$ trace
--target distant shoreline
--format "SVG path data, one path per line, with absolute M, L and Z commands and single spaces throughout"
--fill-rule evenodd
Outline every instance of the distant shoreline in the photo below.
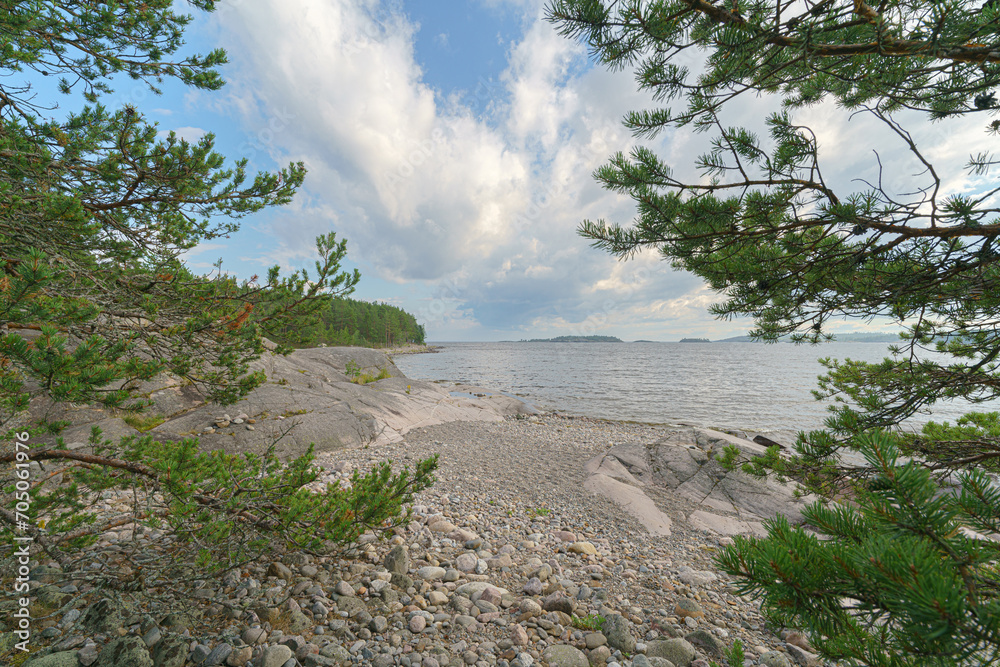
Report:
M 705 337 L 686 337 L 679 340 L 663 341 L 644 339 L 628 341 L 612 336 L 566 336 L 544 339 L 533 339 L 486 341 L 440 341 L 426 349 L 413 350 L 413 352 L 435 352 L 441 349 L 442 345 L 459 343 L 464 344 L 497 343 L 515 344 L 520 343 L 637 343 L 645 344 L 710 343 L 761 343 L 765 341 L 756 341 L 745 335 L 721 339 L 712 340 Z M 898 333 L 850 333 L 846 334 L 834 334 L 835 339 L 827 342 L 840 343 L 891 343 L 900 341 Z M 783 343 L 791 342 L 786 336 L 776 341 Z

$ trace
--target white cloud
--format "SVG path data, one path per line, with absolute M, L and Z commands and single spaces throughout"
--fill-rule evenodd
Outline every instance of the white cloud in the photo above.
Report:
M 510 0 L 525 16 L 525 32 L 509 49 L 507 69 L 496 83 L 485 81 L 462 97 L 430 88 L 413 52 L 417 27 L 396 9 L 386 9 L 376 0 L 258 0 L 228 9 L 217 24 L 233 65 L 227 95 L 209 97 L 218 108 L 237 114 L 248 134 L 247 151 L 280 161 L 304 160 L 310 172 L 304 189 L 268 232 L 277 240 L 259 249 L 260 263 L 292 265 L 312 255 L 314 236 L 331 229 L 349 240 L 350 257 L 371 266 L 381 279 L 398 283 L 422 281 L 435 296 L 411 305 L 431 331 L 448 331 L 564 329 L 605 318 L 611 328 L 731 335 L 746 325 L 713 322 L 704 310 L 718 298 L 691 276 L 670 271 L 654 252 L 625 263 L 589 248 L 575 231 L 583 218 L 627 222 L 636 214 L 633 201 L 603 190 L 590 176 L 614 151 L 627 151 L 636 142 L 620 124 L 627 110 L 653 106 L 628 74 L 586 67 L 586 48 L 559 35 L 551 24 L 540 20 L 542 0 Z M 873 156 L 866 149 L 885 132 L 828 104 L 798 112 L 816 131 L 829 177 L 852 188 L 850 178 L 873 176 Z M 694 159 L 710 138 L 685 131 L 666 131 L 652 146 L 679 174 L 692 175 Z M 778 105 L 771 99 L 744 96 L 727 121 L 763 130 L 763 118 Z M 956 179 L 950 187 L 967 190 L 969 182 Z M 446 32 L 436 38 L 446 46 Z
M 489 326 L 521 326 L 540 313 L 561 312 L 582 319 L 600 306 L 587 303 L 588 284 L 621 269 L 615 259 L 590 251 L 574 230 L 583 217 L 631 216 L 629 201 L 603 191 L 591 178 L 591 172 L 631 139 L 620 126 L 620 115 L 641 100 L 630 82 L 602 71 L 576 72 L 586 52 L 542 22 L 531 22 L 522 41 L 512 46 L 509 66 L 500 86 L 473 91 L 472 106 L 441 99 L 423 80 L 413 52 L 414 26 L 398 13 L 375 13 L 375 3 L 300 1 L 297 11 L 288 11 L 287 3 L 261 2 L 229 12 L 225 25 L 227 48 L 240 73 L 233 77 L 228 107 L 240 113 L 256 145 L 280 162 L 303 159 L 310 171 L 305 189 L 271 231 L 280 241 L 260 258 L 261 264 L 289 263 L 309 256 L 314 235 L 332 228 L 348 239 L 351 256 L 374 266 L 381 278 L 398 282 L 420 280 L 442 283 L 450 279 L 463 324 L 470 316 Z M 478 112 L 490 108 L 499 120 L 488 124 Z

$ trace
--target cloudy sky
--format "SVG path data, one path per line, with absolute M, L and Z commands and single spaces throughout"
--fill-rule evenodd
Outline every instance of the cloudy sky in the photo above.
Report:
M 202 246 L 188 258 L 193 267 L 207 271 L 219 257 L 227 269 L 245 278 L 277 263 L 288 269 L 311 265 L 316 235 L 332 230 L 348 241 L 350 267 L 360 267 L 363 279 L 354 297 L 394 303 L 415 314 L 433 340 L 499 340 L 575 334 L 617 335 L 625 339 L 676 340 L 683 336 L 723 337 L 745 333 L 748 321 L 716 322 L 705 311 L 716 298 L 695 277 L 673 271 L 652 252 L 623 263 L 592 248 L 575 231 L 582 219 L 632 220 L 632 202 L 600 189 L 590 174 L 614 152 L 636 143 L 620 122 L 628 110 L 653 106 L 647 95 L 639 93 L 630 72 L 609 72 L 588 62 L 586 47 L 558 35 L 544 19 L 541 0 L 232 0 L 210 16 L 198 15 L 188 33 L 190 50 L 227 49 L 231 63 L 221 69 L 228 83 L 220 92 L 200 92 L 169 85 L 161 98 L 133 92 L 151 120 L 190 139 L 212 131 L 226 156 L 246 156 L 258 170 L 304 160 L 310 173 L 292 205 L 247 219 L 238 235 Z M 835 109 L 821 107 L 804 112 L 830 156 L 831 175 L 864 173 L 852 158 L 873 129 Z M 702 136 L 667 132 L 651 144 L 684 174 L 700 151 Z M 772 101 L 749 99 L 740 105 L 738 122 L 759 126 Z

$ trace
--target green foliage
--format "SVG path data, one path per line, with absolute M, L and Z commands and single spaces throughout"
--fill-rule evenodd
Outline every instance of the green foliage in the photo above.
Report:
M 141 432 L 145 432 L 150 430 L 163 423 L 165 419 L 163 415 L 157 414 L 134 413 L 127 414 L 122 418 L 129 426 Z
M 349 360 L 346 365 L 345 372 L 350 381 L 356 384 L 362 385 L 378 381 L 379 380 L 390 378 L 391 374 L 387 367 L 380 368 L 378 373 L 374 375 L 363 371 L 353 360 Z
M 1000 77 L 1000 7 L 995 3 L 910 1 L 876 4 L 843 0 L 816 3 L 554 0 L 547 15 L 568 36 L 584 38 L 596 59 L 612 68 L 635 69 L 640 87 L 668 107 L 632 112 L 624 122 L 640 139 L 685 127 L 711 134 L 708 150 L 694 161 L 700 175 L 686 179 L 645 145 L 615 155 L 594 175 L 607 189 L 634 199 L 638 216 L 631 226 L 586 220 L 578 230 L 596 246 L 624 258 L 650 247 L 673 265 L 702 277 L 722 300 L 710 310 L 720 318 L 753 317 L 755 339 L 819 343 L 830 339 L 829 322 L 845 318 L 888 319 L 904 331 L 888 357 L 879 363 L 827 359 L 816 398 L 833 401 L 825 430 L 800 434 L 790 456 L 774 450 L 746 462 L 733 450 L 720 456 L 724 466 L 756 475 L 778 473 L 822 494 L 852 500 L 856 508 L 815 506 L 807 517 L 829 542 L 775 520 L 765 540 L 739 539 L 722 560 L 782 623 L 803 625 L 821 652 L 871 665 L 987 664 L 998 659 L 996 546 L 967 536 L 961 526 L 996 532 L 1000 495 L 983 473 L 998 470 L 1000 426 L 996 415 L 969 415 L 954 425 L 930 425 L 919 434 L 899 435 L 899 423 L 941 400 L 984 401 L 1000 397 L 1000 221 L 994 201 L 1000 189 L 988 181 L 976 192 L 956 194 L 950 184 L 985 175 L 998 161 L 977 147 L 963 173 L 944 174 L 919 147 L 903 122 L 939 122 L 938 137 L 947 136 L 950 119 L 970 114 L 995 115 Z M 871 169 L 875 177 L 836 186 L 825 178 L 816 134 L 798 121 L 800 109 L 825 99 L 846 113 L 868 116 L 923 171 L 900 180 L 868 150 L 857 150 L 854 172 Z M 784 106 L 767 117 L 763 133 L 727 125 L 723 117 L 746 95 L 773 94 Z M 864 453 L 868 465 L 856 469 L 843 464 L 845 449 Z M 705 62 L 684 66 L 682 57 L 703 52 Z M 987 131 L 1000 133 L 1000 121 L 989 120 Z M 948 475 L 961 481 L 958 489 L 947 486 Z M 917 458 L 900 465 L 899 454 Z
M 220 263 L 209 275 L 196 275 L 182 261 L 185 251 L 236 232 L 243 216 L 290 202 L 306 176 L 303 163 L 293 163 L 275 173 L 249 173 L 246 158 L 229 161 L 216 151 L 212 133 L 194 142 L 166 135 L 131 104 L 112 109 L 102 103 L 120 82 L 153 90 L 167 78 L 207 91 L 224 85 L 216 68 L 227 61 L 221 49 L 205 55 L 179 55 L 190 16 L 176 12 L 172 1 L 5 3 L 0 9 L 0 317 L 0 434 L 23 422 L 29 404 L 36 417 L 61 403 L 97 404 L 114 410 L 140 431 L 151 429 L 163 418 L 141 413 L 150 402 L 137 395 L 139 382 L 168 371 L 215 403 L 234 403 L 267 379 L 250 365 L 264 353 L 264 336 L 292 343 L 295 331 L 311 332 L 336 300 L 353 292 L 359 273 L 340 270 L 347 244 L 331 232 L 317 237 L 315 268 L 281 276 L 278 266 L 242 282 L 222 271 Z M 349 548 L 367 530 L 381 535 L 409 520 L 404 506 L 432 483 L 436 457 L 395 473 L 389 461 L 343 485 L 321 485 L 311 452 L 283 465 L 273 451 L 239 455 L 199 451 L 196 439 L 165 444 L 146 437 L 103 442 L 95 429 L 89 449 L 33 448 L 30 478 L 25 452 L 0 451 L 0 491 L 9 499 L 31 493 L 29 532 L 35 549 L 43 549 L 81 589 L 139 595 L 154 606 L 191 593 L 195 583 L 284 550 L 335 554 Z M 98 544 L 99 534 L 126 524 L 150 537 L 148 550 Z M 38 75 L 58 77 L 59 103 L 31 85 Z M 92 509 L 108 496 L 130 504 L 124 518 Z M 0 520 L 11 529 L 19 524 L 15 513 L 0 507 Z M 191 0 L 188 5 L 206 13 L 215 10 L 214 0 Z M 43 420 L 30 430 L 52 432 L 66 423 Z M 10 548 L 16 531 L 4 530 L 0 544 Z M 72 107 L 63 118 L 52 115 L 58 107 Z
M 625 123 L 640 137 L 683 126 L 714 133 L 710 150 L 695 160 L 703 178 L 687 180 L 645 146 L 615 156 L 595 174 L 604 187 L 635 199 L 639 217 L 633 227 L 586 220 L 579 231 L 597 246 L 625 258 L 645 247 L 659 251 L 672 265 L 702 276 L 724 299 L 711 310 L 723 319 L 747 315 L 755 320 L 754 338 L 824 342 L 829 321 L 845 317 L 893 319 L 906 329 L 897 355 L 880 364 L 829 361 L 821 396 L 839 400 L 828 427 L 841 435 L 890 426 L 943 398 L 982 400 L 1000 396 L 997 317 L 1000 307 L 1000 222 L 991 203 L 995 188 L 971 196 L 945 196 L 944 181 L 893 113 L 904 108 L 921 110 L 940 120 L 992 110 L 982 98 L 1000 85 L 1000 55 L 972 57 L 1000 38 L 996 9 L 969 2 L 909 2 L 869 5 L 840 0 L 778 9 L 775 2 L 738 3 L 738 10 L 708 3 L 568 0 L 551 3 L 548 14 L 566 35 L 585 37 L 598 60 L 614 68 L 637 67 L 639 84 L 661 102 L 686 101 L 681 110 L 660 109 L 629 114 Z M 813 131 L 794 120 L 797 109 L 828 98 L 850 111 L 869 115 L 928 171 L 898 185 L 873 162 L 879 178 L 852 182 L 853 191 L 837 192 L 825 178 Z M 725 125 L 722 114 L 744 94 L 779 93 L 786 108 L 767 117 L 764 135 Z M 672 62 L 672 57 L 694 48 L 707 52 L 706 70 L 700 73 Z M 994 162 L 989 154 L 971 159 L 967 172 L 987 172 Z M 926 352 L 941 351 L 955 360 L 943 360 Z M 872 154 L 858 151 L 859 162 Z
M 79 578 L 128 591 L 151 593 L 190 578 L 194 564 L 201 579 L 219 575 L 240 564 L 287 550 L 319 554 L 344 553 L 365 531 L 383 535 L 408 522 L 411 514 L 404 506 L 432 483 L 438 459 L 431 457 L 394 473 L 391 460 L 378 464 L 367 475 L 356 471 L 345 487 L 338 483 L 316 486 L 321 470 L 313 465 L 313 451 L 283 464 L 271 448 L 261 455 L 198 451 L 197 439 L 163 443 L 148 437 L 122 439 L 118 444 L 102 440 L 96 428 L 91 439 L 93 454 L 56 449 L 32 453 L 35 460 L 57 462 L 63 470 L 60 482 L 54 485 L 36 485 L 31 489 L 33 518 L 46 526 L 34 538 L 61 564 L 68 579 Z M 104 492 L 121 492 L 132 507 L 129 513 L 137 525 L 164 533 L 157 548 L 129 552 L 123 562 L 129 569 L 104 568 L 96 573 L 87 567 L 99 554 L 80 550 L 94 544 L 113 518 L 89 511 Z M 15 479 L 12 468 L 4 472 L 3 492 L 13 497 Z M 13 544 L 14 531 L 4 531 L 4 543 Z M 0 461 L 12 461 L 15 455 L 7 453 Z
M 742 643 L 739 639 L 735 639 L 732 646 L 723 654 L 730 667 L 739 667 L 743 665 L 746 655 Z M 710 660 L 710 665 L 713 667 L 719 667 L 718 663 Z
M 989 534 L 1000 531 L 1000 492 L 981 469 L 960 474 L 957 489 L 945 494 L 927 469 L 916 462 L 901 463 L 897 437 L 882 431 L 865 434 L 857 445 L 875 472 L 858 491 L 857 507 L 816 503 L 805 511 L 806 524 L 828 540 L 789 524 L 783 516 L 767 523 L 768 539 L 739 537 L 717 557 L 723 570 L 740 578 L 737 588 L 743 593 L 762 597 L 764 610 L 775 624 L 808 629 L 813 644 L 830 658 L 856 660 L 867 665 L 990 664 L 1000 658 L 1000 573 L 995 566 L 1000 556 L 1000 544 L 987 539 L 971 539 L 962 531 L 967 527 Z
M 318 321 L 306 327 L 286 327 L 282 330 L 269 332 L 269 337 L 276 341 L 298 347 L 313 347 L 323 344 L 333 346 L 345 346 L 390 347 L 407 343 L 422 344 L 426 341 L 424 326 L 418 324 L 414 316 L 397 307 L 383 303 L 373 303 L 342 297 L 322 299 L 317 311 Z
M 600 631 L 605 621 L 603 617 L 598 614 L 591 614 L 582 618 L 575 615 L 571 617 L 573 627 L 580 630 L 585 630 L 595 632 Z
M 141 3 L 130 1 L 105 6 L 56 3 L 15 4 L 0 10 L 0 70 L 4 75 L 0 93 L 0 325 L 0 427 L 37 397 L 135 410 L 144 404 L 129 397 L 132 385 L 166 370 L 186 378 L 219 402 L 232 402 L 263 382 L 263 374 L 249 371 L 249 364 L 263 353 L 261 338 L 280 320 L 285 328 L 309 323 L 320 295 L 348 294 L 358 279 L 357 273 L 337 273 L 347 248 L 330 233 L 318 239 L 316 273 L 300 271 L 283 278 L 274 267 L 263 283 L 236 280 L 220 272 L 200 277 L 183 266 L 182 253 L 206 241 L 226 237 L 238 229 L 238 220 L 265 207 L 288 204 L 306 174 L 301 162 L 274 173 L 247 174 L 244 158 L 230 165 L 215 149 L 212 133 L 193 143 L 170 134 L 166 137 L 134 107 L 108 109 L 100 103 L 123 74 L 153 90 L 166 78 L 174 78 L 199 89 L 215 90 L 223 83 L 215 67 L 226 62 L 223 51 L 174 58 L 191 17 L 176 13 L 166 0 Z M 56 103 L 44 100 L 25 77 L 28 71 L 58 76 L 61 93 L 81 92 L 87 104 L 60 120 L 50 114 Z M 200 0 L 191 5 L 210 12 L 216 3 Z

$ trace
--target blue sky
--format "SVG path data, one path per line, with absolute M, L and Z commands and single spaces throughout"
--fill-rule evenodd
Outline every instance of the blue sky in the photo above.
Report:
M 637 142 L 619 122 L 628 110 L 653 106 L 628 72 L 612 73 L 589 64 L 585 47 L 562 37 L 544 20 L 541 0 L 409 0 L 233 0 L 211 15 L 199 13 L 187 34 L 190 52 L 225 47 L 231 62 L 221 69 L 228 85 L 216 92 L 193 91 L 171 83 L 159 98 L 130 83 L 116 91 L 112 104 L 134 103 L 165 132 L 172 130 L 191 140 L 213 131 L 220 152 L 232 158 L 247 156 L 253 168 L 270 170 L 302 159 L 311 172 L 292 205 L 246 218 L 238 234 L 201 245 L 187 257 L 193 268 L 207 272 L 217 259 L 241 277 L 264 273 L 274 263 L 289 269 L 312 265 L 315 236 L 331 230 L 348 240 L 350 268 L 359 267 L 363 278 L 353 297 L 394 303 L 415 314 L 433 340 L 492 340 L 578 334 L 618 335 L 625 339 L 675 340 L 684 336 L 723 337 L 745 333 L 750 323 L 714 321 L 706 310 L 717 298 L 697 278 L 673 271 L 652 252 L 622 263 L 590 247 L 575 231 L 584 218 L 627 222 L 635 215 L 631 201 L 600 189 L 590 174 L 615 151 L 626 151 Z M 803 112 L 831 156 L 830 178 L 863 174 L 846 148 L 869 143 L 877 130 L 826 106 Z M 666 131 L 651 144 L 681 171 L 690 168 L 706 137 Z M 774 101 L 747 99 L 739 108 L 737 121 L 759 126 Z

